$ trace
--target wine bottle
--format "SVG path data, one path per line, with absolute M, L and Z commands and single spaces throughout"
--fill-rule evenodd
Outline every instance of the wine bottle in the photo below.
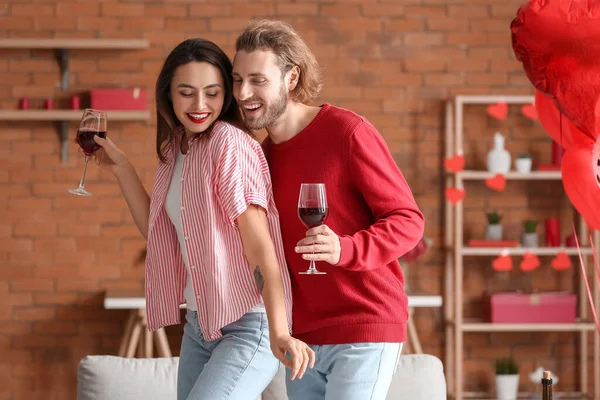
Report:
M 552 382 L 551 375 L 550 371 L 544 371 L 543 374 L 543 378 L 541 379 L 542 387 L 542 400 L 552 400 Z

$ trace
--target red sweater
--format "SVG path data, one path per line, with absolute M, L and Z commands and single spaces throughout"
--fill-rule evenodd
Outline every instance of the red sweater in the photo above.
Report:
M 380 134 L 366 119 L 348 110 L 324 104 L 315 119 L 292 139 L 276 145 L 267 138 L 263 144 L 272 177 L 274 198 L 279 213 L 286 259 L 290 270 L 293 298 L 293 336 L 310 344 L 336 344 L 366 342 L 404 342 L 406 337 L 407 297 L 404 291 L 404 275 L 397 259 L 415 247 L 423 235 L 424 219 L 416 204 L 410 189 Z M 336 266 L 317 261 L 317 268 L 327 275 L 299 275 L 310 266 L 294 249 L 298 241 L 305 237 L 306 229 L 299 219 L 297 211 L 300 183 L 325 183 L 329 212 L 325 222 L 341 239 L 341 258 Z

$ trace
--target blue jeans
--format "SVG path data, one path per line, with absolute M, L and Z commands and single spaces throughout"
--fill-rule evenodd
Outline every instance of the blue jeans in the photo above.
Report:
M 177 400 L 253 400 L 259 397 L 278 371 L 280 363 L 271 352 L 266 312 L 249 312 L 236 321 L 222 328 L 222 337 L 214 341 L 205 341 L 200 329 L 196 311 L 188 310 L 186 316 L 178 370 Z
M 289 400 L 385 400 L 392 378 L 395 373 L 402 347 L 402 343 L 354 343 L 350 344 L 330 345 L 310 345 L 316 355 L 316 362 L 313 369 L 308 368 L 302 379 L 290 380 L 290 370 L 286 368 L 286 384 Z

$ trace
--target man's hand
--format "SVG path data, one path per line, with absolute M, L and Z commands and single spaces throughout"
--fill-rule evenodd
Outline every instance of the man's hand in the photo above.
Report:
M 284 365 L 292 370 L 290 378 L 293 380 L 297 377 L 301 379 L 306 371 L 307 367 L 313 368 L 315 363 L 315 352 L 305 343 L 288 335 L 278 337 L 271 338 L 271 349 L 275 357 L 283 363 Z M 290 358 L 286 357 L 286 353 L 290 353 Z
M 302 253 L 305 260 L 324 261 L 328 262 L 330 264 L 335 265 L 339 262 L 341 254 L 341 249 L 340 240 L 337 234 L 330 229 L 327 225 L 321 225 L 317 227 L 309 229 L 306 233 L 306 237 L 298 242 L 295 249 L 296 253 Z

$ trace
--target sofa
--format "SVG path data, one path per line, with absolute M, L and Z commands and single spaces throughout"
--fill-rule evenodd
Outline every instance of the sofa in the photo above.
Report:
M 178 357 L 137 359 L 103 355 L 92 355 L 82 358 L 78 367 L 77 400 L 155 400 L 176 399 L 176 381 L 178 362 Z M 417 354 L 400 356 L 397 370 L 390 387 L 386 400 L 443 400 L 447 399 L 445 379 L 442 362 L 433 355 Z M 258 400 L 287 400 L 283 366 Z

